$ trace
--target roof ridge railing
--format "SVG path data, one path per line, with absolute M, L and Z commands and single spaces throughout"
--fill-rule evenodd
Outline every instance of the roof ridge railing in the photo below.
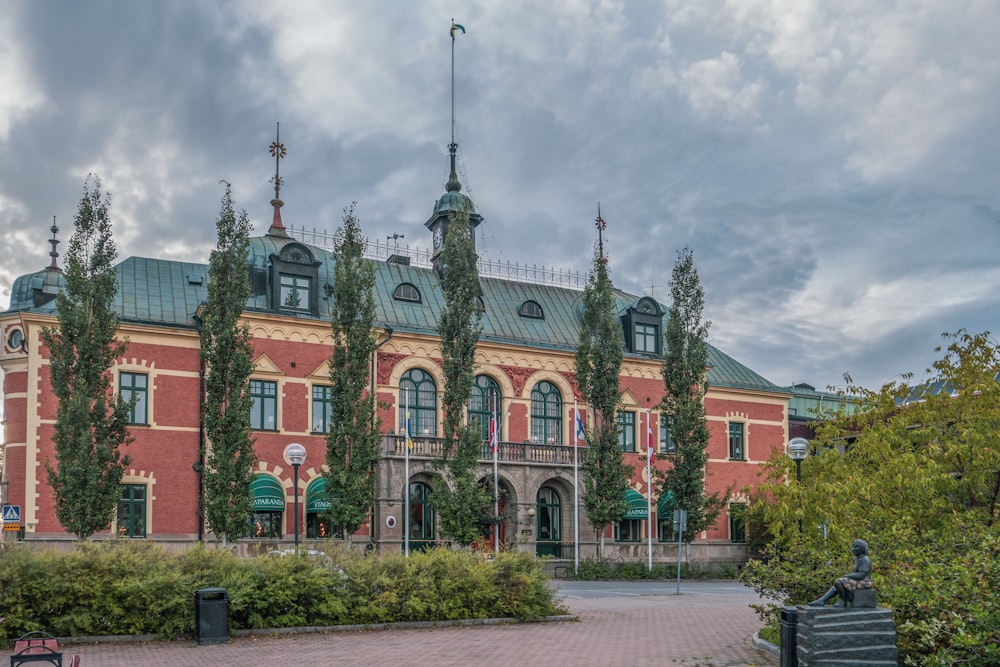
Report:
M 588 278 L 579 272 L 543 266 L 520 264 L 480 257 L 478 261 L 478 271 L 480 276 L 497 278 L 519 282 L 555 286 L 578 290 L 584 290 Z M 409 258 L 409 265 L 424 268 L 431 268 L 432 252 L 417 247 L 369 239 L 364 254 L 365 258 L 377 261 L 387 261 L 394 256 L 404 256 Z M 286 230 L 300 242 L 333 251 L 336 237 L 325 230 L 307 229 L 289 225 Z

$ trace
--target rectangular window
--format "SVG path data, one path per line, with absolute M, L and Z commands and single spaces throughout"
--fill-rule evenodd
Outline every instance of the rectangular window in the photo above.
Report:
M 147 387 L 148 378 L 146 374 L 142 374 L 127 372 L 120 372 L 120 394 L 123 400 L 128 403 L 135 399 L 134 403 L 130 409 L 128 419 L 128 424 L 144 425 L 148 424 L 147 413 Z
M 730 534 L 731 543 L 746 543 L 746 533 L 744 515 L 744 508 L 741 506 L 730 506 L 729 514 Z
M 659 542 L 677 542 L 677 536 L 674 532 L 673 527 L 673 518 L 672 512 L 666 516 L 658 517 L 658 534 L 657 538 Z
M 636 452 L 635 431 L 635 412 L 619 411 L 617 414 L 619 437 L 619 444 L 623 452 Z
M 729 458 L 732 460 L 745 460 L 745 450 L 744 423 L 733 422 L 729 424 Z
M 312 281 L 310 277 L 285 274 L 280 274 L 280 299 L 281 307 L 283 308 L 307 311 L 311 309 L 311 291 Z
M 146 485 L 124 484 L 122 488 L 122 494 L 118 503 L 117 529 L 119 537 L 140 538 L 146 537 L 145 525 L 146 509 Z
M 277 383 L 273 381 L 250 380 L 250 392 L 252 401 L 251 414 L 251 428 L 257 430 L 277 430 L 276 422 L 277 404 Z
M 332 389 L 328 386 L 314 385 L 312 389 L 312 433 L 328 433 L 330 429 L 332 413 L 331 394 Z
M 250 521 L 250 536 L 257 538 L 282 538 L 282 512 L 278 511 L 256 511 L 252 513 Z
M 649 324 L 635 324 L 634 331 L 634 351 L 638 352 L 654 354 L 658 352 L 658 326 Z
M 615 524 L 615 533 L 614 538 L 616 542 L 639 542 L 642 540 L 641 529 L 641 520 L 637 519 L 624 519 Z
M 672 419 L 662 412 L 659 417 L 659 453 L 672 454 L 676 453 L 676 444 L 672 436 Z

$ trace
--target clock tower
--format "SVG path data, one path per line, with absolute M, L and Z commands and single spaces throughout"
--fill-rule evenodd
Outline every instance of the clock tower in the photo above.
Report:
M 431 217 L 424 224 L 432 232 L 433 247 L 431 260 L 434 268 L 439 277 L 443 277 L 442 253 L 451 215 L 465 209 L 469 214 L 469 228 L 475 250 L 475 230 L 484 218 L 476 211 L 471 198 L 461 192 L 461 185 L 457 177 L 456 164 L 457 143 L 453 142 L 449 144 L 450 160 L 450 176 L 446 186 L 446 191 L 435 203 Z

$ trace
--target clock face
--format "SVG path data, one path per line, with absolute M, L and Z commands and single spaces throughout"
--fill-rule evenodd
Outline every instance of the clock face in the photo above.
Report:
M 10 331 L 7 337 L 7 348 L 12 351 L 20 350 L 23 344 L 24 340 L 23 332 L 19 329 L 15 328 Z
M 443 235 L 441 227 L 439 227 L 434 230 L 433 235 L 433 244 L 435 249 L 440 248 L 443 239 Z

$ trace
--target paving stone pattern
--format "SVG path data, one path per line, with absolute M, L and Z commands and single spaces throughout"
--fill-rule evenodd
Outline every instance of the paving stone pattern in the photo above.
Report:
M 526 667 L 683 665 L 693 667 L 774 667 L 779 658 L 754 646 L 751 637 L 760 624 L 745 595 L 682 595 L 564 600 L 579 621 L 421 629 L 396 629 L 235 638 L 225 645 L 197 646 L 193 641 L 76 645 L 65 645 L 66 654 L 80 653 L 82 667 L 115 667 L 127 665 L 154 667 L 279 665 L 283 667 L 348 665 L 397 667 L 431 665 L 508 666 Z

